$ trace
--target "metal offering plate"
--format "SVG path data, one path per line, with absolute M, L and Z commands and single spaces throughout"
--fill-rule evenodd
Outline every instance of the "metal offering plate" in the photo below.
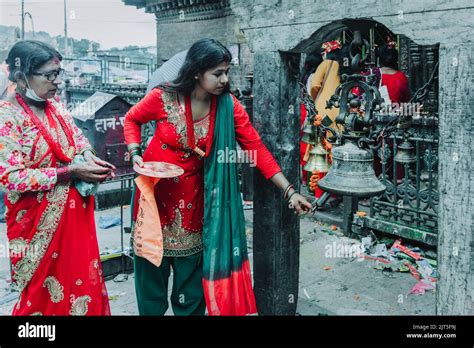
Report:
M 144 167 L 142 168 L 135 163 L 133 169 L 139 174 L 144 175 L 149 177 L 162 178 L 171 178 L 180 176 L 184 173 L 184 169 L 176 165 L 164 162 L 144 162 Z

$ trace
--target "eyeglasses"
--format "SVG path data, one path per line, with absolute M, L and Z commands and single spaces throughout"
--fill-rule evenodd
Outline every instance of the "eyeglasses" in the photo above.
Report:
M 32 75 L 42 76 L 46 78 L 47 80 L 51 82 L 55 81 L 58 77 L 61 78 L 64 76 L 64 69 L 61 68 L 61 69 L 53 71 L 47 73 L 43 73 L 33 72 Z

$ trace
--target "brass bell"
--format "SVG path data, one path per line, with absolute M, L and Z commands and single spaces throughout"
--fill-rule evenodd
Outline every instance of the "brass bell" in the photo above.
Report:
M 376 178 L 373 167 L 373 153 L 369 150 L 359 148 L 353 139 L 346 139 L 344 145 L 340 146 L 333 146 L 332 153 L 332 165 L 327 175 L 318 182 L 318 186 L 325 191 L 345 196 L 368 197 L 383 193 L 387 188 Z
M 308 144 L 313 145 L 315 145 L 315 131 L 310 118 L 307 118 L 305 126 L 303 130 L 303 135 L 301 141 Z
M 318 139 L 317 144 L 313 147 L 309 153 L 309 157 L 308 161 L 303 168 L 303 169 L 311 174 L 315 171 L 325 173 L 329 172 L 329 166 L 327 162 L 327 156 L 328 152 L 322 146 Z
M 405 140 L 404 142 L 397 147 L 397 153 L 395 156 L 394 161 L 400 163 L 412 163 L 416 162 L 416 157 L 413 145 L 407 140 Z

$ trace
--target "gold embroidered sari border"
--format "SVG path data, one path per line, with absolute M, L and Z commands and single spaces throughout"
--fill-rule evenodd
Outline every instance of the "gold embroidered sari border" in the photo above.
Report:
M 13 267 L 13 278 L 17 288 L 20 293 L 24 290 L 37 270 L 39 265 L 45 254 L 56 231 L 65 207 L 69 193 L 69 182 L 57 184 L 46 196 L 48 203 L 39 220 L 35 233 L 28 246 L 25 254 Z
M 202 244 L 192 248 L 184 250 L 178 250 L 164 249 L 163 254 L 163 256 L 168 257 L 184 257 L 193 255 L 198 253 L 202 251 L 203 249 L 203 244 Z

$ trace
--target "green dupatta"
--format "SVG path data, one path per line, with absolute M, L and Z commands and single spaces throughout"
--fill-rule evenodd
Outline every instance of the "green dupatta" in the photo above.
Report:
M 204 250 L 203 273 L 203 284 L 207 307 L 209 315 L 244 315 L 256 313 L 256 307 L 246 243 L 245 228 L 245 222 L 236 163 L 225 158 L 222 154 L 236 152 L 236 145 L 234 119 L 234 107 L 232 98 L 230 94 L 225 94 L 218 99 L 213 143 L 209 156 L 205 158 L 204 171 L 204 195 L 205 205 L 203 235 Z

